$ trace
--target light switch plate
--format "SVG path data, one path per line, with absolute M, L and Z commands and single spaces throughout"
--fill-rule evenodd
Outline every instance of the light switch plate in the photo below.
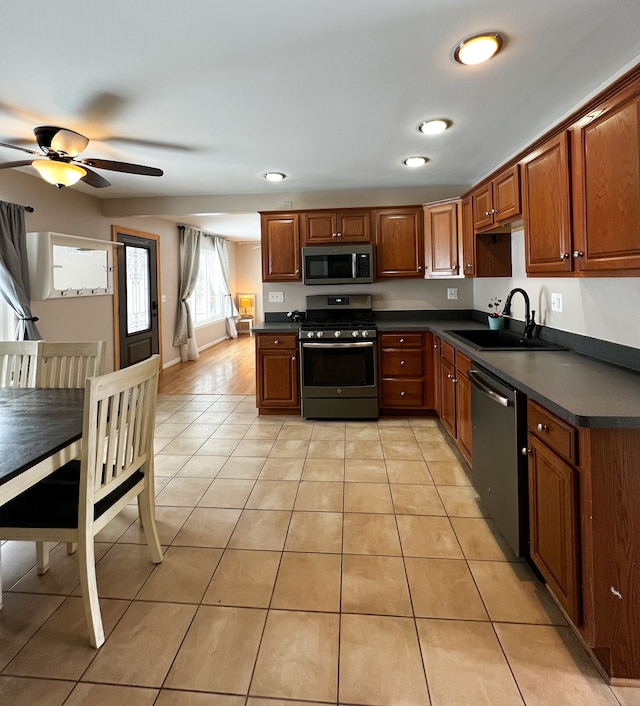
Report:
M 551 293 L 551 310 L 554 312 L 563 312 L 563 301 L 562 294 L 558 293 Z
M 458 288 L 447 288 L 447 299 L 450 300 L 458 300 L 458 296 L 459 290 Z
M 284 301 L 284 292 L 269 292 L 269 298 L 268 296 L 269 303 L 283 303 Z

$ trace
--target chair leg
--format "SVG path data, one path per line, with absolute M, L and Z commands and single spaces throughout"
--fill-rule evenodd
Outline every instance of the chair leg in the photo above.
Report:
M 43 575 L 49 570 L 49 543 L 47 542 L 38 541 L 36 544 L 37 572 L 38 575 Z
M 151 495 L 150 485 L 146 484 L 144 488 L 138 496 L 138 505 L 141 522 L 150 551 L 151 557 L 153 563 L 161 563 L 163 559 L 162 549 L 160 543 L 155 520 L 154 503 L 154 499 Z
M 68 542 L 67 545 L 67 554 L 70 555 L 74 554 L 77 551 L 78 545 L 76 542 Z
M 78 558 L 83 604 L 89 635 L 90 644 L 98 649 L 105 641 L 103 625 L 101 617 L 96 578 L 94 546 L 93 537 L 81 536 L 78 545 Z

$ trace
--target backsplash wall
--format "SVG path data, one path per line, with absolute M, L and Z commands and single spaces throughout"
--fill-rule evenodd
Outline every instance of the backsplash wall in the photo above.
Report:
M 521 287 L 527 292 L 531 301 L 531 308 L 536 311 L 536 321 L 552 328 L 600 339 L 640 349 L 640 277 L 587 278 L 551 277 L 547 278 L 533 277 L 527 278 L 525 269 L 524 231 L 520 229 L 512 233 L 512 250 L 513 276 L 509 278 L 478 278 L 473 281 L 473 308 L 482 311 L 489 311 L 487 305 L 491 298 L 497 296 L 504 301 L 509 290 L 515 287 Z M 514 318 L 524 321 L 524 305 L 522 296 L 516 295 L 513 300 L 512 311 Z M 561 313 L 551 311 L 551 293 L 562 294 L 563 309 Z

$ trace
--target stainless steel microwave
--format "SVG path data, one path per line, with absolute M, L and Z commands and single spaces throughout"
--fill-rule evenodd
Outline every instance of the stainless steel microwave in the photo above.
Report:
M 314 285 L 361 284 L 373 282 L 373 245 L 359 245 L 313 246 L 302 247 L 303 283 L 307 285 Z

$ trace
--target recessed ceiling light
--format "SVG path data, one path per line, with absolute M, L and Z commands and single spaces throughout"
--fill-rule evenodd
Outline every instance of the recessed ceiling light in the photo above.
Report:
M 451 121 L 443 119 L 433 119 L 431 120 L 422 122 L 417 127 L 418 130 L 424 134 L 429 135 L 434 135 L 442 133 L 451 125 Z
M 412 168 L 416 168 L 425 165 L 429 161 L 427 157 L 421 156 L 414 156 L 406 159 L 403 162 L 406 166 Z
M 284 180 L 287 176 L 283 173 L 275 172 L 268 172 L 263 175 L 265 179 L 269 181 L 276 182 Z
M 456 47 L 454 51 L 454 59 L 460 63 L 467 65 L 475 65 L 486 61 L 495 55 L 503 47 L 503 39 L 499 33 L 483 33 L 472 36 L 460 42 Z

